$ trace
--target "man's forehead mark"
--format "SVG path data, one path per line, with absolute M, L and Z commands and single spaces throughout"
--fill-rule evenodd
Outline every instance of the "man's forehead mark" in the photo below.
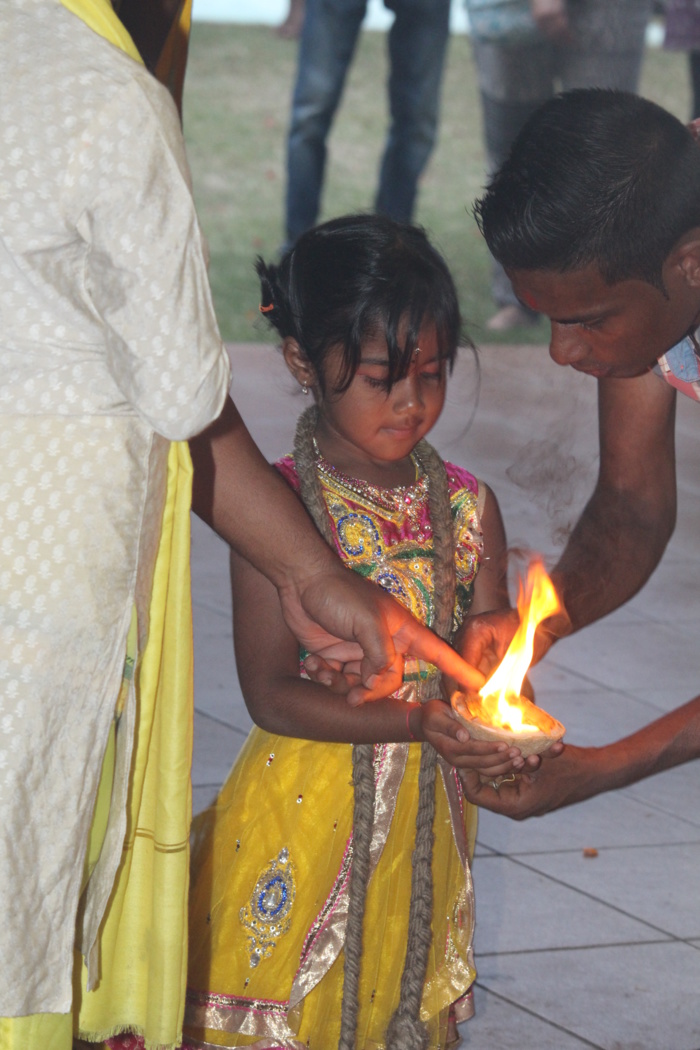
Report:
M 530 293 L 524 292 L 520 298 L 523 303 L 530 308 L 536 311 L 540 310 L 539 309 L 535 297 Z

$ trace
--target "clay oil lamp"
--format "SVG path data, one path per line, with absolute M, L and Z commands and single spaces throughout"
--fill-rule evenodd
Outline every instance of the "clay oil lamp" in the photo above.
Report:
M 542 752 L 563 737 L 565 730 L 562 724 L 521 694 L 522 684 L 532 661 L 536 628 L 541 621 L 559 611 L 561 607 L 555 590 L 541 562 L 537 560 L 530 565 L 525 586 L 520 585 L 517 607 L 520 617 L 520 624 L 502 661 L 477 693 L 455 692 L 451 699 L 453 709 L 475 739 L 503 742 L 518 747 L 524 757 Z

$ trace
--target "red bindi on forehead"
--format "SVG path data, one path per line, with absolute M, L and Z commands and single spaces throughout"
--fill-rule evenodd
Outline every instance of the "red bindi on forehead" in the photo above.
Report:
M 538 311 L 538 307 L 537 302 L 535 298 L 532 294 L 524 291 L 520 297 L 525 304 L 533 310 Z

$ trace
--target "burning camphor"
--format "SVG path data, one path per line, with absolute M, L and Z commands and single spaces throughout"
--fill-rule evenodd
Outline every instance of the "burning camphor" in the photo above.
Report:
M 520 617 L 520 624 L 501 663 L 479 691 L 482 709 L 488 722 L 497 725 L 507 725 L 515 731 L 528 726 L 523 720 L 522 708 L 519 704 L 523 682 L 533 658 L 535 633 L 539 623 L 560 610 L 561 606 L 554 587 L 541 562 L 535 560 L 529 567 L 525 591 L 520 583 L 517 606 Z
M 521 695 L 522 684 L 533 658 L 535 632 L 541 622 L 561 609 L 560 603 L 553 585 L 540 560 L 535 560 L 529 567 L 525 588 L 520 587 L 517 605 L 520 618 L 520 624 L 502 661 L 477 694 L 454 693 L 452 705 L 457 714 L 468 726 L 473 736 L 490 739 L 499 738 L 516 743 L 524 754 L 541 751 L 563 736 L 565 727 Z

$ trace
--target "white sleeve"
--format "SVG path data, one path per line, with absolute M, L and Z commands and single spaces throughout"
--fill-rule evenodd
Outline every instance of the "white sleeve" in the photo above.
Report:
M 184 145 L 175 108 L 165 90 L 144 72 L 116 92 L 80 140 L 72 168 L 75 199 L 83 202 L 76 226 L 88 246 L 84 291 L 103 325 L 108 369 L 129 405 L 159 433 L 172 440 L 186 439 L 202 431 L 221 411 L 230 381 L 229 361 L 219 333 L 211 298 L 201 235 L 192 198 Z

